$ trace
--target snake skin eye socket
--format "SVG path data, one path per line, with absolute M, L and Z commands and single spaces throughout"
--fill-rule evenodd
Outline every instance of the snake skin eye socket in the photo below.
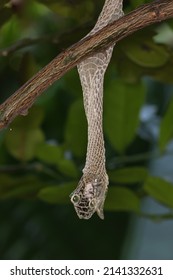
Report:
M 89 204 L 90 207 L 93 208 L 95 207 L 95 200 L 91 200 Z
M 76 194 L 74 194 L 71 199 L 71 201 L 75 204 L 77 204 L 79 202 L 80 198 L 80 196 Z

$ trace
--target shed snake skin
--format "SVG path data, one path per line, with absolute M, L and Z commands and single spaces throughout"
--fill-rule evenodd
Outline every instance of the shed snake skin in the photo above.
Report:
M 77 66 L 83 91 L 83 97 L 84 107 L 88 125 L 88 140 L 86 160 L 85 166 L 83 170 L 83 175 L 80 180 L 77 187 L 70 196 L 77 214 L 80 219 L 88 219 L 96 212 L 101 219 L 104 219 L 103 209 L 109 182 L 105 165 L 105 152 L 103 130 L 102 122 L 103 116 L 103 89 L 104 75 L 111 58 L 114 46 L 114 44 L 104 50 L 99 52 L 89 57 L 83 61 Z M 105 0 L 105 3 L 95 26 L 88 35 L 92 35 L 111 22 L 123 16 L 122 5 L 123 0 Z

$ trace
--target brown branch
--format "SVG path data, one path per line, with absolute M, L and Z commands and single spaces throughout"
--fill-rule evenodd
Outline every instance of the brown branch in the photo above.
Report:
M 118 20 L 111 23 L 95 34 L 80 41 L 61 53 L 48 64 L 33 77 L 10 97 L 0 106 L 0 129 L 5 127 L 18 115 L 25 115 L 34 102 L 37 97 L 57 80 L 61 78 L 66 72 L 76 66 L 80 61 L 96 52 L 100 49 L 104 49 L 113 43 L 117 42 L 138 30 L 157 22 L 159 22 L 167 19 L 173 17 L 173 0 L 157 0 L 141 6 L 132 12 L 126 15 Z

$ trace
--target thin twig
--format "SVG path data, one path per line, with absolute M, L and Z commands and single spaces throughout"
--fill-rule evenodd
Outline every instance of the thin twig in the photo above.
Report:
M 18 90 L 0 106 L 0 129 L 5 127 L 18 115 L 26 115 L 28 110 L 39 96 L 56 81 L 62 77 L 67 72 L 88 56 L 93 54 L 99 50 L 106 48 L 112 44 L 117 42 L 138 30 L 157 22 L 159 22 L 167 19 L 173 17 L 173 0 L 157 0 L 155 1 L 141 6 L 132 12 L 116 21 L 113 22 L 102 29 L 93 35 L 83 39 L 66 50 L 61 53 Z

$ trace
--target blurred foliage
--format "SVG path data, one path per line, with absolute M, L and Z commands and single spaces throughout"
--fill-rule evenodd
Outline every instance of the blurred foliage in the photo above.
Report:
M 103 224 L 95 217 L 86 223 L 78 220 L 69 199 L 69 194 L 74 190 L 81 175 L 85 160 L 87 141 L 87 123 L 83 108 L 81 88 L 76 68 L 72 70 L 50 88 L 36 102 L 25 117 L 17 117 L 9 127 L 0 133 L 0 224 L 1 228 L 0 239 L 3 243 L 0 247 L 0 258 L 104 258 L 119 258 L 130 211 L 145 216 L 141 209 L 141 201 L 148 196 L 165 205 L 169 214 L 173 206 L 173 182 L 166 181 L 162 178 L 154 177 L 149 174 L 148 164 L 152 157 L 152 149 L 155 144 L 158 158 L 167 153 L 167 146 L 173 138 L 173 74 L 173 20 L 152 26 L 136 33 L 123 40 L 116 45 L 112 60 L 106 74 L 104 104 L 104 127 L 106 147 L 107 167 L 110 179 L 110 186 L 105 205 L 106 219 Z M 92 28 L 104 2 L 99 0 L 71 0 L 7 1 L 0 2 L 0 77 L 1 91 L 0 100 L 3 101 L 62 50 L 82 38 Z M 147 132 L 146 120 L 141 112 L 151 106 L 155 108 L 155 117 L 159 118 L 160 130 L 156 138 Z M 125 12 L 130 11 L 140 4 L 152 1 L 124 1 Z M 82 253 L 75 245 L 83 246 L 84 240 L 86 245 Z M 109 239 L 105 242 L 104 236 L 109 233 Z M 119 231 L 111 231 L 115 224 Z M 99 238 L 97 230 L 103 233 Z M 147 120 L 152 122 L 152 116 Z M 22 234 L 18 232 L 23 227 Z M 92 253 L 90 249 L 92 244 Z

